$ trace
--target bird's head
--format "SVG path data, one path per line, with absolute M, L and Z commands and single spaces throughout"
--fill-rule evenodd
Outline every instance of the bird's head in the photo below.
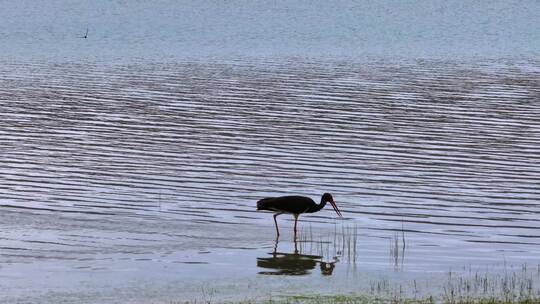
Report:
M 342 215 L 336 204 L 333 199 L 332 195 L 329 193 L 324 193 L 322 197 L 322 201 L 325 202 L 329 202 L 332 206 L 335 211 L 338 215 L 340 217 L 342 217 Z

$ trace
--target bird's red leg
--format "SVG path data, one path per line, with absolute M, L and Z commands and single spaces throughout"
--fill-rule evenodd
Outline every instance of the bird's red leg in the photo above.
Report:
M 277 237 L 279 237 L 280 233 L 279 232 L 277 221 L 277 219 L 276 219 L 278 215 L 282 214 L 281 212 L 279 213 L 274 214 L 273 218 L 274 217 L 275 226 L 276 226 Z

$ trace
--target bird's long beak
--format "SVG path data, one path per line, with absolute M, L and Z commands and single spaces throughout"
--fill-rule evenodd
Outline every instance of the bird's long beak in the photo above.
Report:
M 342 218 L 342 215 L 335 202 L 334 201 L 330 201 L 331 204 L 333 208 L 340 218 L 341 216 Z

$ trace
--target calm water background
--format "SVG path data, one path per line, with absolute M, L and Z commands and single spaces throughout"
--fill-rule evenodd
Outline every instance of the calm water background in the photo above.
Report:
M 288 5 L 227 5 L 210 2 L 176 4 L 158 1 L 148 8 L 145 3 L 97 2 L 91 6 L 54 1 L 38 6 L 24 2 L 2 3 L 3 53 L 0 71 L 0 302 L 169 302 L 192 298 L 221 300 L 316 292 L 345 293 L 362 291 L 378 280 L 428 282 L 422 289 L 433 291 L 450 270 L 461 272 L 504 272 L 518 270 L 525 264 L 538 270 L 540 249 L 540 71 L 538 34 L 533 23 L 536 2 L 490 2 L 488 6 L 433 1 L 419 5 L 412 2 L 345 3 L 338 7 L 316 7 L 297 2 Z M 293 255 L 292 216 L 280 216 L 283 237 L 276 245 L 271 214 L 255 212 L 255 202 L 262 197 L 290 194 L 305 194 L 317 200 L 323 192 L 331 192 L 346 218 L 338 221 L 330 208 L 301 218 L 300 256 Z M 299 276 L 264 275 L 287 267 L 286 258 L 295 259 Z M 351 257 L 340 238 L 345 230 L 356 235 L 356 253 Z M 332 267 L 331 275 L 320 270 L 323 261 Z M 90 27 L 88 39 L 81 39 L 86 27 Z

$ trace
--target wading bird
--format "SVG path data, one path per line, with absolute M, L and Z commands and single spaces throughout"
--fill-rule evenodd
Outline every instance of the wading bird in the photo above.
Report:
M 257 202 L 257 210 L 267 210 L 275 212 L 274 217 L 275 226 L 276 226 L 277 237 L 279 237 L 279 230 L 277 222 L 277 216 L 284 213 L 294 214 L 293 215 L 295 219 L 294 230 L 294 235 L 296 239 L 298 216 L 303 213 L 313 213 L 319 211 L 329 202 L 340 218 L 342 216 L 330 193 L 324 193 L 321 198 L 321 202 L 317 205 L 310 197 L 300 196 L 287 196 L 267 198 L 262 199 Z

